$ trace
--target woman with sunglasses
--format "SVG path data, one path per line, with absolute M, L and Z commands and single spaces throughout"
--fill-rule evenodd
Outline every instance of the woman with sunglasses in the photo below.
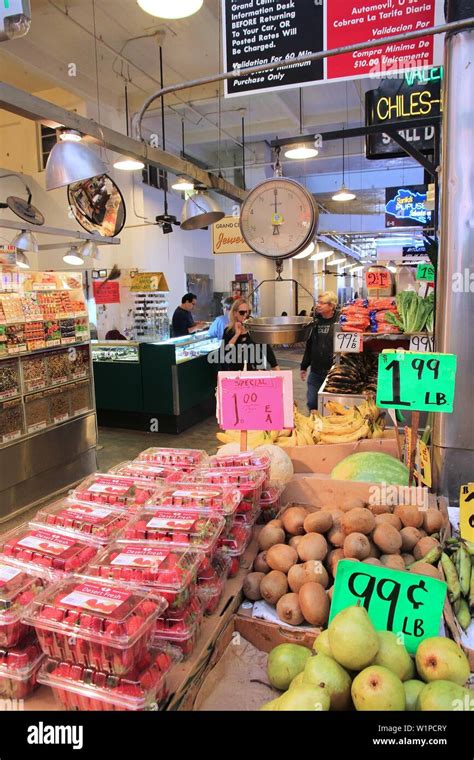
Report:
M 249 317 L 251 312 L 248 302 L 244 299 L 237 299 L 232 306 L 229 317 L 229 323 L 224 332 L 225 358 L 225 364 L 222 368 L 223 371 L 242 371 L 246 363 L 248 371 L 263 369 L 262 360 L 266 353 L 267 364 L 274 370 L 280 370 L 272 346 L 268 345 L 262 347 L 253 342 L 244 323 Z

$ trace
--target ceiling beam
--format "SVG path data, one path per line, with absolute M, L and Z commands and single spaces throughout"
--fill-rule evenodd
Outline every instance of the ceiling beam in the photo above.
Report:
M 114 237 L 106 237 L 95 234 L 90 234 L 76 230 L 57 228 L 44 225 L 36 225 L 28 223 L 24 221 L 18 222 L 15 220 L 11 220 L 0 217 L 0 228 L 19 230 L 27 230 L 35 234 L 42 234 L 65 237 L 71 237 L 77 240 L 84 241 L 93 241 L 98 245 L 119 245 L 121 242 L 120 238 Z M 67 245 L 64 242 L 62 246 Z
M 95 142 L 119 154 L 137 159 L 177 175 L 186 175 L 196 182 L 237 202 L 242 202 L 247 195 L 245 191 L 222 178 L 211 174 L 192 163 L 168 152 L 154 147 L 118 132 L 89 119 L 2 82 L 0 86 L 0 108 L 25 118 L 45 124 L 53 128 L 61 126 L 76 130 L 88 136 Z

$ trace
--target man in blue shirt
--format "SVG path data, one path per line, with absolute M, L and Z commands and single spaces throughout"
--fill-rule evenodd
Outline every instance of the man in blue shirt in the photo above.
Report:
M 204 322 L 195 322 L 191 313 L 196 304 L 197 298 L 193 293 L 188 293 L 183 296 L 181 305 L 177 307 L 173 315 L 172 321 L 173 337 L 182 337 L 193 333 L 203 328 L 205 324 Z
M 234 299 L 231 297 L 227 297 L 222 301 L 223 315 L 216 318 L 209 328 L 208 334 L 210 338 L 217 338 L 222 341 L 225 329 L 229 323 L 229 315 Z

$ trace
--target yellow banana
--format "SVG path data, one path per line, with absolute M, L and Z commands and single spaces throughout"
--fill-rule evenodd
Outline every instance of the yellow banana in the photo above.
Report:
M 235 436 L 230 433 L 224 432 L 217 432 L 216 435 L 217 440 L 225 444 L 237 442 L 240 438 L 240 434 L 238 432 Z
M 338 402 L 330 400 L 330 401 L 326 402 L 325 406 L 331 411 L 336 414 L 343 415 L 352 414 L 352 407 L 345 406 Z
M 367 437 L 370 428 L 368 424 L 365 420 L 361 427 L 360 427 L 355 431 L 351 433 L 344 435 L 336 435 L 332 433 L 321 432 L 321 443 L 347 443 L 355 441 Z

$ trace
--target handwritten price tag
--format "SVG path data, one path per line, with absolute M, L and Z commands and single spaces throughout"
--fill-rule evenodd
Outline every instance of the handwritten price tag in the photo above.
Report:
M 474 482 L 460 487 L 460 532 L 462 538 L 468 541 L 474 542 Z
M 360 333 L 344 332 L 336 332 L 334 336 L 334 353 L 358 353 L 363 351 L 363 338 Z
M 400 352 L 386 351 L 379 355 L 376 404 L 380 407 L 416 411 L 432 411 L 449 413 L 453 411 L 457 357 L 453 354 Z
M 390 272 L 385 270 L 378 271 L 366 271 L 365 276 L 366 287 L 369 289 L 381 289 L 390 287 L 391 281 Z
M 359 604 L 366 609 L 373 625 L 378 630 L 387 630 L 403 636 L 403 641 L 409 653 L 414 654 L 423 639 L 438 635 L 447 587 L 446 583 L 428 576 L 422 576 L 371 565 L 360 566 L 348 560 L 343 560 L 338 563 L 329 621 L 339 612 L 347 607 Z
M 417 352 L 427 352 L 434 353 L 434 337 L 429 335 L 413 335 L 410 339 L 410 351 Z
M 283 378 L 277 377 L 246 378 L 241 376 L 236 378 L 219 378 L 219 382 L 221 398 L 219 424 L 225 430 L 276 430 L 284 428 Z
M 435 278 L 435 271 L 433 265 L 429 264 L 420 263 L 417 267 L 417 271 L 416 278 L 417 281 L 421 281 L 434 282 Z

